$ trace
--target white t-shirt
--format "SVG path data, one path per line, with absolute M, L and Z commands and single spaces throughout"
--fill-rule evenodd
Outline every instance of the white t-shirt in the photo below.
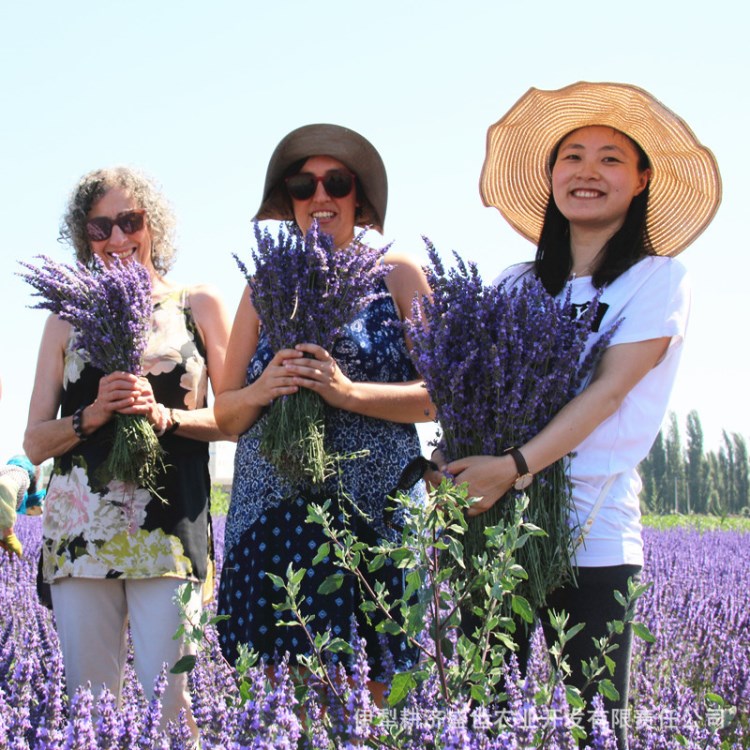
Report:
M 643 552 L 638 495 L 642 485 L 636 467 L 648 453 L 663 421 L 676 374 L 689 315 L 690 293 L 686 270 L 679 262 L 667 257 L 649 256 L 632 267 L 604 289 L 599 304 L 607 306 L 598 329 L 590 335 L 587 352 L 601 334 L 617 320 L 623 318 L 609 346 L 666 337 L 671 339 L 668 349 L 661 361 L 642 378 L 627 395 L 618 410 L 601 424 L 579 445 L 570 459 L 575 514 L 571 521 L 572 525 L 583 525 L 609 478 L 615 476 L 588 535 L 576 554 L 576 563 L 583 568 L 626 564 L 643 565 Z M 597 294 L 589 276 L 570 280 L 572 303 L 585 305 Z M 532 270 L 532 264 L 520 264 L 507 269 L 495 283 L 507 278 L 514 283 Z

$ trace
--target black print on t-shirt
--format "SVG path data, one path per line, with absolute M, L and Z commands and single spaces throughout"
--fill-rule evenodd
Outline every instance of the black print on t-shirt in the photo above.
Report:
M 591 332 L 598 332 L 602 321 L 608 309 L 609 304 L 600 302 L 591 328 Z M 588 301 L 587 302 L 578 304 L 573 302 L 573 316 L 574 320 L 579 320 L 589 307 L 592 302 Z

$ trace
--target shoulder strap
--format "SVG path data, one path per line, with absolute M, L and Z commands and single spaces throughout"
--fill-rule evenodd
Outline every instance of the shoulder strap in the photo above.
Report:
M 584 524 L 580 527 L 578 535 L 571 540 L 569 552 L 571 558 L 579 546 L 583 543 L 591 528 L 614 482 L 619 475 L 619 473 L 609 477 L 602 488 Z

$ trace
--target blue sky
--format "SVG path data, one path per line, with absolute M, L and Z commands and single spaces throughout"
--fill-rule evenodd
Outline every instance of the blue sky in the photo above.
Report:
M 30 289 L 15 275 L 18 260 L 44 253 L 67 263 L 72 254 L 56 241 L 58 224 L 68 192 L 84 171 L 123 163 L 144 169 L 160 183 L 177 212 L 179 257 L 169 278 L 182 283 L 211 282 L 219 287 L 232 314 L 244 284 L 230 253 L 247 253 L 252 242 L 250 220 L 258 206 L 268 157 L 282 135 L 309 122 L 332 122 L 355 128 L 375 144 L 386 162 L 390 192 L 385 236 L 403 250 L 425 258 L 421 234 L 429 235 L 446 259 L 453 248 L 476 263 L 488 281 L 508 264 L 531 258 L 534 249 L 479 199 L 478 186 L 487 129 L 530 87 L 554 89 L 579 80 L 631 82 L 649 90 L 688 122 L 701 141 L 716 153 L 724 181 L 724 201 L 712 226 L 680 257 L 693 276 L 693 314 L 683 364 L 671 405 L 682 419 L 691 408 L 699 410 L 709 444 L 718 444 L 722 430 L 750 433 L 750 402 L 745 393 L 749 362 L 745 336 L 749 244 L 740 218 L 747 213 L 749 157 L 744 133 L 748 124 L 746 11 L 726 0 L 706 4 L 700 16 L 678 0 L 564 4 L 549 0 L 532 3 L 381 0 L 377 3 L 277 1 L 266 3 L 228 1 L 28 2 L 0 7 L 0 89 L 4 100 L 0 122 L 0 215 L 3 231 L 1 340 L 0 461 L 20 449 L 45 313 L 27 309 Z

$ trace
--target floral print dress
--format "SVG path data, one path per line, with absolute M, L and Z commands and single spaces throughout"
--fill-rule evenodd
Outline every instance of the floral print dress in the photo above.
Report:
M 217 612 L 230 617 L 217 625 L 224 656 L 234 662 L 239 644 L 246 644 L 266 658 L 308 652 L 309 646 L 300 628 L 279 626 L 279 620 L 289 620 L 289 613 L 273 606 L 283 601 L 283 593 L 271 582 L 268 572 L 285 578 L 288 565 L 308 570 L 300 586 L 304 612 L 314 618 L 311 627 L 319 633 L 329 628 L 333 635 L 351 641 L 352 622 L 365 642 L 374 680 L 382 676 L 391 657 L 400 669 L 412 664 L 416 655 L 403 638 L 392 636 L 382 637 L 376 632 L 374 619 L 361 613 L 362 593 L 351 577 L 332 595 L 321 595 L 317 589 L 323 580 L 340 570 L 330 556 L 311 564 L 321 544 L 327 541 L 320 526 L 306 522 L 308 502 L 332 499 L 331 513 L 342 523 L 345 514 L 349 526 L 359 539 L 374 546 L 384 537 L 394 539 L 398 533 L 398 513 L 389 521 L 386 509 L 393 504 L 387 499 L 408 462 L 421 453 L 420 442 L 414 425 L 373 418 L 338 409 L 326 408 L 326 440 L 330 451 L 344 455 L 365 451 L 366 456 L 342 461 L 339 475 L 329 481 L 323 490 L 315 493 L 307 486 L 291 486 L 262 456 L 259 449 L 263 416 L 238 439 L 232 495 L 224 539 L 225 554 Z M 403 330 L 391 295 L 373 301 L 350 322 L 331 350 L 343 372 L 354 382 L 407 382 L 418 378 L 404 341 Z M 391 600 L 404 595 L 404 572 L 389 564 L 369 575 L 372 584 L 382 583 Z M 248 367 L 247 382 L 255 381 L 274 356 L 267 337 L 261 332 L 257 350 Z M 422 481 L 412 491 L 414 498 L 425 496 Z
M 104 466 L 114 430 L 112 421 L 56 460 L 48 489 L 43 521 L 42 575 L 47 584 L 64 577 L 144 579 L 160 576 L 201 581 L 206 577 L 210 548 L 208 444 L 169 433 L 161 438 L 165 468 L 157 480 L 160 497 L 153 496 L 147 489 L 112 479 Z M 144 373 L 151 383 L 156 400 L 168 407 L 190 410 L 205 407 L 208 381 L 205 349 L 189 306 L 189 289 L 175 289 L 154 303 L 152 328 L 145 356 Z M 61 416 L 69 416 L 82 404 L 91 404 L 97 396 L 99 379 L 105 374 L 89 364 L 87 353 L 78 347 L 76 331 L 72 332 L 66 348 Z

